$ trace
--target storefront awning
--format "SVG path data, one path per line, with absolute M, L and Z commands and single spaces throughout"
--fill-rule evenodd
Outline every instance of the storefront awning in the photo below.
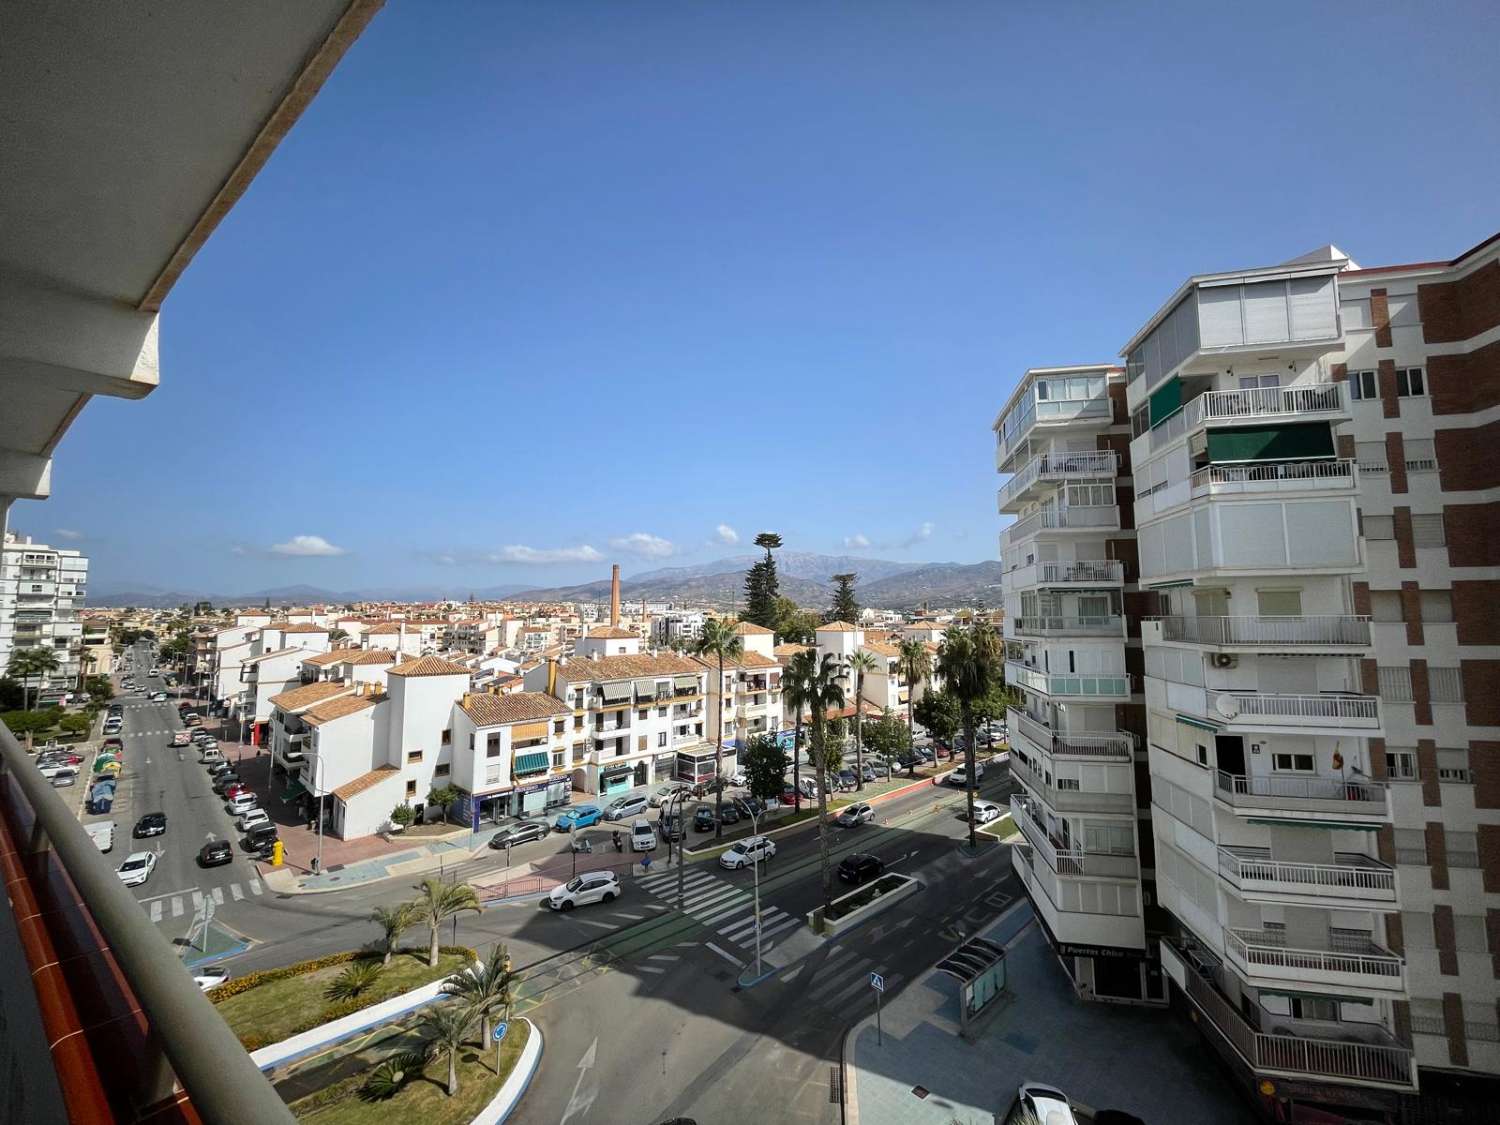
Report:
M 629 774 L 633 772 L 633 767 L 627 765 L 625 766 L 616 766 L 607 768 L 601 771 L 601 776 L 605 778 L 613 778 Z
M 293 782 L 283 793 L 281 799 L 283 802 L 292 800 L 302 795 L 308 791 L 301 781 L 299 780 Z

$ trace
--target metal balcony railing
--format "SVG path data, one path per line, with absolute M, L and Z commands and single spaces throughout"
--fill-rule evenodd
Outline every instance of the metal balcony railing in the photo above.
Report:
M 1076 842 L 1069 846 L 1051 837 L 1044 821 L 1024 796 L 1012 793 L 1009 803 L 1014 821 L 1020 826 L 1028 841 L 1058 875 L 1071 877 L 1083 875 L 1116 878 L 1133 878 L 1139 875 L 1138 859 L 1134 854 L 1086 850 Z
M 1088 792 L 1073 788 L 1064 788 L 1046 781 L 1041 773 L 1032 768 L 1013 751 L 1009 759 L 1010 772 L 1055 810 L 1069 812 L 1130 813 L 1134 808 L 1134 797 L 1128 793 Z
M 999 508 L 1002 512 L 1022 493 L 1039 481 L 1078 479 L 1111 479 L 1118 475 L 1119 455 L 1112 450 L 1043 453 L 1033 458 L 1020 468 L 999 492 Z
M 1236 929 L 1225 927 L 1224 936 L 1227 951 L 1251 972 L 1261 969 L 1276 970 L 1278 975 L 1285 975 L 1284 970 L 1357 976 L 1399 987 L 1404 975 L 1404 960 L 1360 933 L 1335 929 L 1329 929 L 1327 948 L 1318 949 L 1287 947 L 1284 931 Z
M 1003 544 L 1010 547 L 1043 530 L 1099 529 L 1110 530 L 1119 528 L 1120 512 L 1117 505 L 1094 505 L 1090 506 L 1075 506 L 1059 509 L 1047 509 L 1033 513 L 1011 525 L 1002 535 Z
M 1224 646 L 1339 646 L 1366 647 L 1371 644 L 1370 617 L 1366 615 L 1328 615 L 1258 616 L 1172 616 L 1157 618 L 1161 624 L 1162 640 L 1169 641 Z
M 1333 864 L 1291 862 L 1276 860 L 1258 850 L 1220 846 L 1218 852 L 1219 870 L 1235 885 L 1248 890 L 1274 890 L 1277 885 L 1285 885 L 1292 893 L 1315 894 L 1322 890 L 1338 893 L 1353 892 L 1363 897 L 1394 900 L 1396 893 L 1396 871 L 1378 860 L 1352 853 L 1340 854 Z
M 1089 636 L 1124 636 L 1124 620 L 1120 615 L 1082 616 L 1043 615 L 1021 616 L 1014 619 L 1014 630 L 1017 635 L 1030 636 L 1066 636 L 1070 635 Z
M 1383 810 L 1388 802 L 1388 783 L 1358 777 L 1349 779 L 1274 775 L 1252 776 L 1233 774 L 1221 770 L 1216 772 L 1216 788 L 1219 796 L 1233 805 L 1241 798 L 1250 798 L 1245 803 L 1258 807 L 1269 801 L 1335 801 L 1373 807 L 1350 809 L 1357 812 Z
M 1203 495 L 1235 494 L 1245 492 L 1325 490 L 1330 489 L 1353 489 L 1357 483 L 1357 466 L 1351 458 L 1334 460 L 1262 462 L 1210 465 L 1196 471 L 1189 477 L 1191 494 L 1195 497 Z
M 22 957 L 3 968 L 13 980 L 50 978 L 54 1001 L 42 1007 L 44 1028 L 56 1048 L 57 1080 L 72 1120 L 133 1120 L 150 1116 L 145 1108 L 175 1101 L 179 1085 L 199 1118 L 214 1125 L 245 1121 L 291 1123 L 294 1117 L 183 966 L 177 954 L 120 879 L 58 793 L 41 774 L 7 727 L 0 723 L 0 838 L 15 841 L 5 864 L 13 902 L 29 923 L 23 930 Z M 31 963 L 39 953 L 51 956 L 51 962 Z M 58 959 L 73 967 L 57 973 Z M 107 989 L 110 1003 L 97 994 Z
M 1311 695 L 1263 694 L 1239 691 L 1207 691 L 1207 703 L 1218 715 L 1231 720 L 1242 717 L 1250 719 L 1288 719 L 1304 724 L 1379 726 L 1379 699 L 1370 696 L 1326 694 Z
M 1008 729 L 1019 732 L 1041 750 L 1058 757 L 1074 757 L 1088 759 L 1112 759 L 1126 761 L 1132 760 L 1135 746 L 1135 736 L 1125 732 L 1055 732 L 1045 724 L 1016 708 L 1007 708 Z
M 1205 392 L 1185 403 L 1181 409 L 1150 430 L 1150 447 L 1153 452 L 1206 423 L 1239 422 L 1256 418 L 1297 416 L 1298 420 L 1343 415 L 1348 411 L 1342 383 L 1318 383 L 1286 387 Z

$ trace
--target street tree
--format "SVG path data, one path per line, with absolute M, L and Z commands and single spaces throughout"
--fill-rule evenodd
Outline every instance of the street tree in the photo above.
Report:
M 56 653 L 50 649 L 38 647 L 13 650 L 8 665 L 8 672 L 21 681 L 29 693 L 24 705 L 28 709 L 34 704 L 45 677 L 57 671 L 60 666 Z M 35 691 L 29 690 L 34 685 Z
M 844 707 L 845 695 L 840 678 L 841 669 L 835 656 L 829 652 L 816 664 L 808 686 L 806 703 L 810 713 L 811 735 L 810 756 L 816 777 L 818 812 L 818 830 L 824 911 L 826 916 L 832 902 L 833 876 L 829 847 L 827 814 L 827 774 L 832 758 L 827 711 Z
M 882 717 L 865 724 L 863 730 L 864 743 L 871 753 L 889 763 L 910 752 L 912 741 L 909 725 L 888 711 Z M 912 758 L 913 767 L 916 761 Z
M 901 641 L 898 652 L 898 665 L 907 685 L 908 695 L 907 713 L 909 741 L 914 741 L 915 702 L 920 688 L 930 677 L 932 668 L 931 655 L 924 643 L 913 636 Z M 910 766 L 914 776 L 915 760 Z
M 466 967 L 445 981 L 441 988 L 442 993 L 466 1003 L 479 1019 L 481 1030 L 480 1040 L 482 1044 L 488 1043 L 490 1036 L 490 1019 L 496 1011 L 509 1005 L 513 1001 L 512 988 L 514 977 L 509 956 L 505 946 L 497 942 L 483 964 Z
M 696 648 L 697 653 L 701 656 L 715 659 L 717 663 L 719 692 L 722 698 L 727 699 L 728 695 L 724 685 L 724 667 L 726 659 L 737 661 L 743 652 L 743 640 L 736 632 L 735 623 L 723 618 L 710 618 L 704 622 Z M 722 777 L 722 764 L 724 716 L 721 706 L 716 729 L 715 778 Z M 723 785 L 715 787 L 715 839 L 722 838 L 722 814 Z
M 439 957 L 439 933 L 442 922 L 463 912 L 481 913 L 476 892 L 471 885 L 464 883 L 447 883 L 429 876 L 416 886 L 419 894 L 415 902 L 418 920 L 429 926 L 429 968 L 436 968 Z
M 462 790 L 450 784 L 437 787 L 430 790 L 427 799 L 429 803 L 440 808 L 443 820 L 446 821 L 451 807 L 464 795 Z
M 789 761 L 788 756 L 773 737 L 762 734 L 752 737 L 740 755 L 740 762 L 748 781 L 748 790 L 752 796 L 767 802 L 778 800 L 782 792 L 785 774 Z
M 448 1003 L 431 1007 L 425 1010 L 420 1018 L 420 1028 L 426 1040 L 428 1049 L 433 1055 L 445 1055 L 448 1063 L 447 1096 L 451 1098 L 459 1092 L 458 1057 L 467 1042 L 478 1014 L 469 1005 L 462 1003 Z
M 817 667 L 817 655 L 815 650 L 808 649 L 794 655 L 786 666 L 781 678 L 783 709 L 790 708 L 794 715 L 793 781 L 794 811 L 800 811 L 801 798 L 800 771 L 803 748 L 803 730 L 804 718 L 812 705 L 812 683 Z
M 370 913 L 371 921 L 381 928 L 381 937 L 378 942 L 378 947 L 382 955 L 382 965 L 389 964 L 401 935 L 420 920 L 420 912 L 416 903 L 408 901 L 392 906 L 375 906 Z
M 856 682 L 856 689 L 854 695 L 854 719 L 856 766 L 856 790 L 861 791 L 864 785 L 863 772 L 863 712 L 862 705 L 864 681 L 867 674 L 879 670 L 882 666 L 881 660 L 873 653 L 864 649 L 858 649 L 851 655 L 847 666 L 853 670 Z
M 835 586 L 833 604 L 826 617 L 828 622 L 842 621 L 854 625 L 858 625 L 860 610 L 854 592 L 857 574 L 851 572 L 832 575 Z
M 946 689 L 926 692 L 913 709 L 916 721 L 922 724 L 937 741 L 950 745 L 959 728 L 962 718 L 956 697 Z M 935 757 L 939 754 L 935 746 Z
M 937 668 L 944 680 L 946 693 L 951 693 L 958 702 L 965 739 L 966 789 L 970 849 L 977 847 L 975 812 L 975 704 L 989 694 L 999 680 L 1000 650 L 994 631 L 986 624 L 980 623 L 968 626 L 952 626 L 946 631 L 940 648 Z

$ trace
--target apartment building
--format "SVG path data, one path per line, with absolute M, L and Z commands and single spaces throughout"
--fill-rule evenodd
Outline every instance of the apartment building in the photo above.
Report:
M 571 726 L 573 709 L 557 697 L 544 692 L 517 692 L 503 695 L 483 693 L 466 694 L 454 710 L 452 783 L 465 791 L 465 797 L 453 811 L 455 819 L 468 820 L 476 831 L 483 821 L 497 822 L 506 817 L 541 812 L 569 801 L 573 778 Z
M 998 493 L 999 512 L 1017 517 L 1000 537 L 1006 681 L 1024 701 L 1008 713 L 1011 775 L 1022 787 L 1011 799 L 1011 812 L 1026 841 L 1012 849 L 1012 861 L 1052 948 L 1080 996 L 1133 1002 L 1161 1002 L 1166 996 L 1146 926 L 1153 881 L 1148 787 L 1140 783 L 1143 762 L 1139 627 L 1126 612 L 1136 608 L 1137 552 L 1129 489 L 1132 476 L 1124 369 L 1114 365 L 1036 368 L 1026 372 L 994 421 L 997 471 L 1009 477 Z
M 734 630 L 742 645 L 741 655 L 724 659 L 723 681 L 719 677 L 718 657 L 707 656 L 694 658 L 706 674 L 708 726 L 705 733 L 708 740 L 716 741 L 722 728 L 725 756 L 723 772 L 733 773 L 732 761 L 752 737 L 777 734 L 783 725 L 780 686 L 782 667 L 774 655 L 774 634 L 772 630 L 747 622 L 738 622 Z
M 110 619 L 106 617 L 84 617 L 82 621 L 80 658 L 81 674 L 85 677 L 110 674 L 114 662 L 113 648 L 110 636 Z
M 13 651 L 42 647 L 55 653 L 59 668 L 39 680 L 28 683 L 41 704 L 61 703 L 77 686 L 82 666 L 83 626 L 78 614 L 87 592 L 88 560 L 80 551 L 53 547 L 7 531 L 0 554 L 0 675 L 4 675 Z
M 700 611 L 673 610 L 653 615 L 651 619 L 651 638 L 657 647 L 692 646 L 701 636 L 706 615 Z

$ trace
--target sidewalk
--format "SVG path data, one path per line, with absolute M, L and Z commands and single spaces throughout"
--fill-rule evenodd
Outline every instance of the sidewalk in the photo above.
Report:
M 1023 1081 L 1043 1082 L 1063 1089 L 1086 1116 L 1101 1108 L 1123 1109 L 1153 1123 L 1196 1122 L 1248 1125 L 1256 1119 L 1225 1082 L 1212 1056 L 1189 1028 L 1168 1011 L 1078 1000 L 1033 916 L 1024 899 L 978 935 L 1007 946 L 1007 999 L 973 1043 L 959 1037 L 958 981 L 932 968 L 883 1005 L 883 1045 L 878 1045 L 874 1014 L 853 1025 L 844 1038 L 849 1125 L 988 1125 L 1004 1116 Z
M 469 834 L 465 831 L 459 840 L 438 840 L 361 860 L 325 867 L 317 875 L 297 864 L 288 863 L 278 868 L 265 861 L 256 862 L 262 879 L 276 893 L 299 894 L 338 891 L 382 880 L 403 877 L 417 877 L 441 870 L 446 864 L 467 862 L 472 856 L 467 843 Z

